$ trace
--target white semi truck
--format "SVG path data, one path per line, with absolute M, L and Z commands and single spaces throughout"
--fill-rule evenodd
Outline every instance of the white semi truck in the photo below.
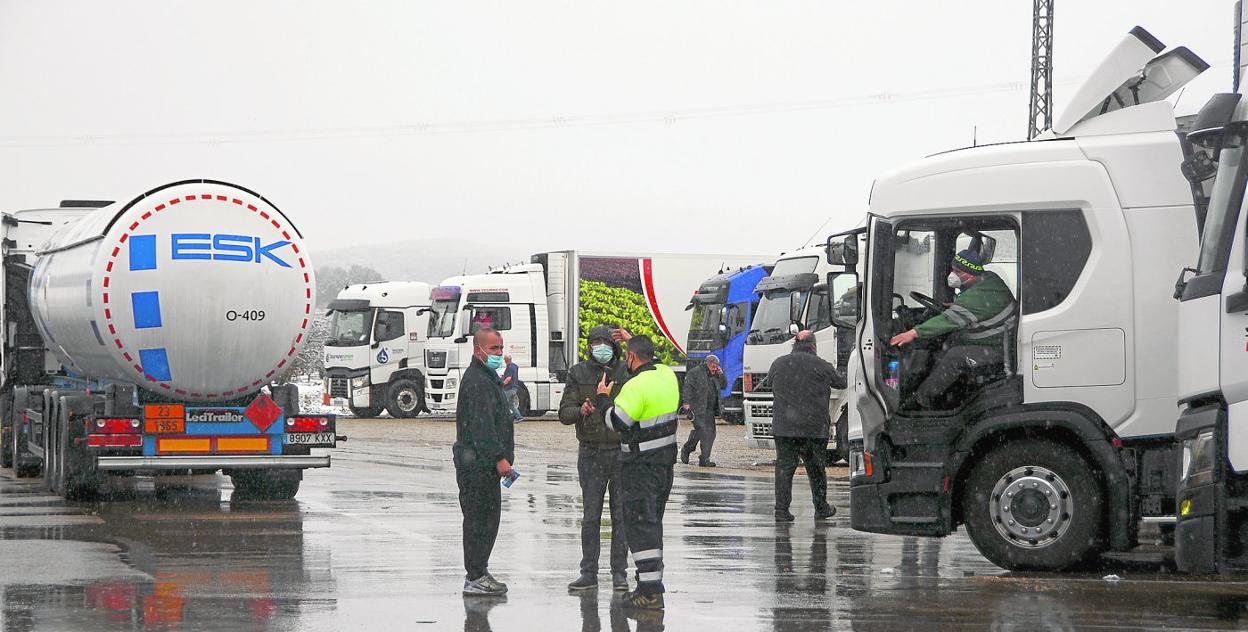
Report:
M 1248 169 L 1248 101 L 1242 99 L 1241 85 L 1234 85 L 1236 92 L 1215 95 L 1199 113 L 1188 138 L 1205 151 L 1208 160 L 1188 162 L 1184 172 L 1195 182 L 1202 182 L 1215 172 L 1198 255 L 1187 263 L 1174 294 L 1179 301 L 1178 349 L 1180 412 L 1176 432 L 1182 448 L 1175 535 L 1175 563 L 1181 571 L 1196 573 L 1242 573 L 1248 570 L 1248 299 L 1248 212 L 1244 211 Z M 1241 37 L 1246 21 L 1241 3 L 1236 2 L 1236 34 Z M 1236 75 L 1237 83 L 1245 68 L 1242 61 Z
M 724 270 L 749 265 L 764 258 L 757 255 L 668 254 L 609 254 L 568 250 L 534 254 L 530 263 L 502 267 L 487 274 L 450 277 L 432 290 L 426 357 L 426 396 L 431 410 L 448 412 L 454 410 L 460 377 L 472 358 L 471 332 L 485 325 L 499 330 L 504 339 L 506 353 L 512 356 L 524 385 L 519 394 L 521 410 L 528 414 L 557 409 L 568 369 L 584 356 L 587 330 L 598 324 L 617 324 L 633 334 L 647 334 L 655 341 L 658 358 L 683 374 L 690 315 L 685 309 L 703 280 Z
M 878 178 L 871 195 L 861 320 L 855 333 L 860 375 L 852 396 L 864 426 L 864 448 L 851 452 L 851 522 L 854 529 L 903 535 L 945 536 L 963 524 L 977 547 L 990 561 L 1009 569 L 1064 569 L 1079 566 L 1102 552 L 1133 549 L 1143 520 L 1173 521 L 1179 460 L 1174 437 L 1178 398 L 1178 304 L 1171 299 L 1173 273 L 1196 258 L 1201 191 L 1185 180 L 1178 166 L 1193 155 L 1189 144 L 1178 133 L 1172 106 L 1164 100 L 1208 66 L 1184 47 L 1163 53 L 1164 45 L 1138 27 L 1095 70 L 1049 133 L 1033 141 L 970 148 L 932 156 Z M 933 402 L 917 402 L 913 394 L 950 347 L 942 338 L 894 348 L 889 340 L 945 309 L 955 296 L 945 282 L 954 253 L 971 247 L 1001 275 L 1016 299 L 1014 312 L 990 324 L 1001 340 L 1001 361 L 967 364 L 960 379 Z M 829 245 L 830 262 L 850 268 L 859 259 L 856 239 Z M 1012 280 L 996 255 L 1016 251 Z M 925 287 L 905 286 L 904 279 L 930 278 Z M 1217 318 L 1198 326 L 1217 331 Z
M 395 418 L 410 418 L 427 409 L 425 398 L 425 339 L 428 327 L 431 285 L 419 282 L 378 282 L 347 286 L 327 305 L 332 319 L 324 351 L 325 385 L 324 404 L 347 405 L 356 417 L 376 417 L 383 409 Z
M 51 491 L 69 497 L 93 496 L 107 476 L 224 471 L 232 477 L 237 492 L 288 499 L 297 493 L 303 469 L 330 466 L 330 456 L 312 453 L 311 448 L 333 448 L 338 440 L 333 415 L 300 415 L 295 387 L 274 385 L 306 341 L 316 296 L 313 269 L 299 232 L 282 212 L 260 195 L 235 185 L 207 180 L 190 180 L 158 187 L 127 202 L 82 202 L 0 215 L 0 245 L 3 249 L 4 282 L 0 286 L 6 335 L 0 355 L 0 424 L 4 438 L 3 461 L 21 476 L 43 475 Z
M 856 304 L 858 289 L 852 286 L 842 287 L 849 279 L 843 276 L 836 287 L 829 287 L 825 281 L 832 268 L 826 261 L 825 246 L 804 247 L 783 255 L 777 260 L 771 274 L 759 282 L 754 290 L 760 294 L 760 301 L 745 341 L 742 382 L 746 443 L 750 448 L 773 449 L 772 414 L 773 394 L 766 374 L 775 359 L 790 352 L 792 339 L 797 331 L 808 328 L 814 332 L 819 355 L 833 363 L 844 373 L 849 372 L 852 326 L 834 327 L 833 315 L 836 310 L 844 310 L 847 304 Z M 830 402 L 830 416 L 834 424 L 829 440 L 829 449 L 840 458 L 844 458 L 852 424 L 848 407 L 848 390 L 834 390 Z

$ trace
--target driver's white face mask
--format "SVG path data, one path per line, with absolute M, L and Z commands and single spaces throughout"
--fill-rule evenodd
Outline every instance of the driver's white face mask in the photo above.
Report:
M 950 272 L 947 278 L 947 284 L 949 288 L 957 289 L 962 286 L 962 282 L 961 277 L 954 272 Z

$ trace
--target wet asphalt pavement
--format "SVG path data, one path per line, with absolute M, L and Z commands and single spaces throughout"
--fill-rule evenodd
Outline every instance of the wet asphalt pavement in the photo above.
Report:
M 962 534 L 942 540 L 877 536 L 851 531 L 847 522 L 847 487 L 834 481 L 830 499 L 843 514 L 829 524 L 815 525 L 803 476 L 796 479 L 794 524 L 777 526 L 772 519 L 772 481 L 767 475 L 707 471 L 680 465 L 666 519 L 667 609 L 663 615 L 635 617 L 613 605 L 605 572 L 599 592 L 575 597 L 565 590 L 579 563 L 579 496 L 572 454 L 522 449 L 517 464 L 524 477 L 504 494 L 503 525 L 490 570 L 512 588 L 505 600 L 462 598 L 460 519 L 449 449 L 367 438 L 335 451 L 333 469 L 308 472 L 297 501 L 274 503 L 232 502 L 228 477 L 200 477 L 171 486 L 138 479 L 109 492 L 107 503 L 69 504 L 45 493 L 38 479 L 16 479 L 0 470 L 0 631 L 69 630 L 889 630 L 1248 629 L 1248 582 L 1189 579 L 1151 567 L 1127 566 L 1067 576 L 1008 574 L 986 562 Z M 1102 579 L 1108 572 L 1122 576 L 1121 582 Z

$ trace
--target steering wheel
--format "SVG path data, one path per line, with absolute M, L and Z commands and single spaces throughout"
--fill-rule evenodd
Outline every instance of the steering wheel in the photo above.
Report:
M 944 306 L 937 302 L 931 297 L 921 294 L 915 291 L 911 291 L 909 294 L 911 298 L 924 307 L 936 313 L 940 313 L 945 310 Z

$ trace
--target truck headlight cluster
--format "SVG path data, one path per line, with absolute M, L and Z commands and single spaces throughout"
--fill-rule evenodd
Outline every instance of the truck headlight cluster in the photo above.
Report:
M 444 383 L 444 387 L 449 390 L 457 388 L 457 378 L 447 378 Z
M 353 387 L 357 389 L 367 387 L 369 384 L 369 380 L 367 376 L 360 377 L 352 378 L 352 383 Z
M 1212 482 L 1217 455 L 1216 443 L 1213 430 L 1211 429 L 1202 432 L 1192 439 L 1183 442 L 1183 457 L 1182 482 L 1192 485 L 1200 485 Z

